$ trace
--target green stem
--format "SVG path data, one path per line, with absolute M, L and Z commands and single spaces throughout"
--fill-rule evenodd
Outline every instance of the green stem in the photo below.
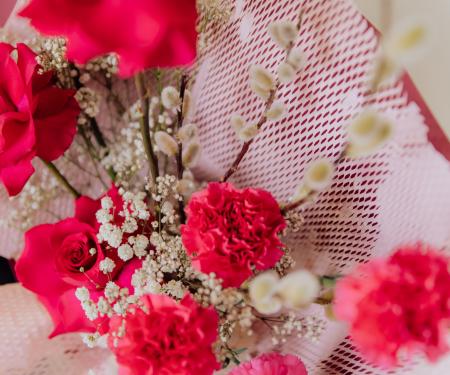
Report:
M 144 77 L 142 73 L 138 73 L 135 77 L 135 82 L 137 91 L 141 104 L 141 108 L 143 115 L 140 120 L 140 124 L 141 132 L 143 140 L 144 147 L 147 157 L 149 164 L 149 168 L 152 180 L 154 185 L 156 185 L 156 179 L 159 175 L 157 159 L 153 149 L 151 140 L 150 136 L 149 117 L 149 100 L 146 94 L 146 90 L 145 86 Z
M 71 185 L 67 179 L 58 169 L 52 162 L 44 161 L 46 160 L 41 159 L 42 161 L 47 167 L 50 171 L 55 177 L 66 189 L 69 192 L 76 198 L 82 197 L 81 196 L 81 194 Z

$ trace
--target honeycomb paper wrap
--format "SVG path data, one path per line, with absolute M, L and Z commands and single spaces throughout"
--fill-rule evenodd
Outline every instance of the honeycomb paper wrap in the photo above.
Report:
M 300 3 L 304 14 L 301 34 L 296 43 L 304 52 L 306 61 L 294 84 L 280 86 L 279 97 L 288 104 L 288 114 L 282 121 L 266 123 L 232 179 L 239 186 L 255 186 L 269 190 L 281 201 L 289 198 L 310 162 L 319 158 L 338 159 L 346 142 L 345 125 L 362 110 L 364 85 L 375 58 L 378 44 L 377 33 L 368 23 L 350 0 L 239 0 L 234 3 L 232 16 L 227 24 L 217 25 L 207 35 L 208 42 L 199 59 L 193 91 L 196 107 L 191 119 L 199 125 L 203 152 L 196 174 L 205 179 L 219 178 L 231 164 L 241 147 L 229 125 L 229 117 L 236 112 L 244 115 L 251 123 L 262 113 L 264 103 L 251 92 L 248 83 L 249 64 L 260 64 L 273 71 L 284 57 L 284 52 L 275 46 L 267 32 L 269 23 L 282 19 L 297 19 Z M 307 267 L 320 274 L 343 274 L 371 258 L 387 254 L 397 245 L 424 241 L 440 248 L 448 248 L 450 243 L 450 166 L 444 155 L 448 155 L 448 143 L 433 143 L 441 135 L 436 123 L 408 78 L 404 77 L 400 82 L 382 89 L 377 95 L 373 107 L 395 123 L 394 141 L 376 154 L 361 159 L 347 159 L 338 165 L 333 185 L 302 210 L 305 222 L 301 230 L 287 240 L 299 267 Z M 50 332 L 49 320 L 32 295 L 16 286 L 0 287 L 1 316 L 11 316 L 15 319 L 0 319 L 2 342 L 12 342 L 0 349 L 2 363 L 6 357 L 8 374 L 60 374 L 61 363 L 65 363 L 65 374 L 79 374 L 98 365 L 97 373 L 114 374 L 105 352 L 100 349 L 90 353 L 80 345 L 79 337 L 70 336 L 49 341 L 45 337 Z M 293 338 L 277 349 L 299 355 L 305 363 L 311 375 L 392 374 L 444 374 L 448 360 L 431 366 L 418 359 L 413 363 L 392 371 L 378 369 L 364 362 L 346 337 L 345 325 L 330 321 L 319 342 Z M 5 230 L 1 238 L 8 255 L 13 251 L 6 244 L 13 236 Z M 261 350 L 270 347 L 270 336 L 259 345 Z M 36 370 L 39 363 L 46 363 L 48 367 L 42 373 Z M 316 316 L 323 316 L 322 308 L 311 309 Z

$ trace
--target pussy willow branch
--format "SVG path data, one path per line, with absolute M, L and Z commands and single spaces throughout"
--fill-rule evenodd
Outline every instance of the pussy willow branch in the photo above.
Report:
M 49 170 L 63 187 L 76 198 L 82 197 L 81 196 L 81 194 L 71 185 L 67 179 L 58 169 L 52 162 L 45 161 L 44 159 L 41 159 L 44 164 L 46 165 Z
M 239 153 L 230 167 L 223 176 L 222 181 L 225 182 L 236 172 L 241 162 L 248 151 L 250 147 L 254 140 L 254 137 L 252 139 L 244 143 Z M 280 87 L 280 82 L 277 82 L 275 88 L 271 91 L 267 100 L 264 107 L 264 110 L 257 124 L 258 130 L 262 128 L 265 123 L 267 122 L 267 118 L 266 114 L 272 105 L 275 99 L 277 93 Z M 291 42 L 288 47 L 286 51 L 286 57 L 284 61 L 286 63 L 294 46 L 294 42 Z M 301 29 L 303 16 L 300 11 L 297 27 L 299 33 Z
M 311 191 L 307 196 L 300 200 L 288 203 L 280 207 L 282 215 L 285 216 L 288 212 L 293 210 L 301 206 L 307 202 L 308 202 L 311 197 L 313 194 L 317 194 L 317 192 Z M 334 163 L 335 167 L 339 166 L 345 159 L 346 154 L 348 145 L 345 145 L 342 150 L 338 157 Z
M 183 126 L 184 116 L 183 109 L 184 105 L 184 101 L 187 83 L 188 79 L 186 74 L 181 75 L 180 92 L 180 107 L 177 112 L 177 131 Z M 178 180 L 182 180 L 184 168 L 183 166 L 182 155 L 183 150 L 182 141 L 178 140 L 177 166 L 177 174 Z M 186 217 L 184 209 L 184 203 L 181 199 L 179 202 L 179 211 L 180 223 L 184 224 L 186 220 Z
M 150 133 L 149 105 L 149 99 L 146 93 L 145 77 L 144 77 L 143 73 L 138 73 L 135 77 L 135 82 L 137 91 L 141 105 L 141 108 L 143 115 L 140 120 L 140 126 L 143 143 L 149 166 L 149 170 L 154 186 L 156 186 L 156 179 L 159 175 L 158 165 L 158 161 L 153 149 Z
M 254 137 L 248 141 L 244 143 L 239 153 L 232 164 L 223 177 L 221 181 L 225 182 L 236 172 L 242 160 L 250 148 L 250 147 L 254 140 Z M 267 120 L 266 113 L 273 103 L 279 85 L 277 84 L 276 88 L 270 92 L 269 98 L 267 99 L 264 111 L 257 124 L 257 128 L 260 129 L 264 125 Z

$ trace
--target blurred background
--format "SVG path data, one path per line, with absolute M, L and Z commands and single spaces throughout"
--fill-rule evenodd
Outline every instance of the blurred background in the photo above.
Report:
M 432 39 L 426 55 L 412 65 L 407 67 L 416 85 L 446 134 L 450 139 L 450 0 L 353 0 L 368 19 L 381 30 L 383 25 L 382 9 L 383 3 L 391 5 L 392 24 L 397 24 L 403 20 L 411 18 L 424 22 L 431 27 Z

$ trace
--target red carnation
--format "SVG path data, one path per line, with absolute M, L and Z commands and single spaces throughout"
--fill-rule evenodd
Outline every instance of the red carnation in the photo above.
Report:
M 259 270 L 265 270 L 274 266 L 283 254 L 283 245 L 278 236 L 281 231 L 285 228 L 286 224 L 277 202 L 269 192 L 259 189 L 250 189 L 238 190 L 228 183 L 210 183 L 206 189 L 193 195 L 186 209 L 187 219 L 187 224 L 182 226 L 181 230 L 183 243 L 188 253 L 192 258 L 193 266 L 204 273 L 214 273 L 222 279 L 224 287 L 238 287 L 252 275 L 252 266 Z
M 337 285 L 335 299 L 335 312 L 337 317 L 349 323 L 351 338 L 367 359 L 381 366 L 390 367 L 397 364 L 400 353 L 410 354 L 415 351 L 423 351 L 430 360 L 435 360 L 448 351 L 446 337 L 450 324 L 450 265 L 449 258 L 428 247 L 419 244 L 415 246 L 400 248 L 386 260 L 375 260 L 360 266 L 355 273 L 342 279 Z
M 91 297 L 95 302 L 102 294 L 106 284 L 109 280 L 113 280 L 121 287 L 131 288 L 131 278 L 134 270 L 141 266 L 141 262 L 136 259 L 126 263 L 117 256 L 117 249 L 107 248 L 100 245 L 96 237 L 98 226 L 95 215 L 100 208 L 100 201 L 96 201 L 86 197 L 81 197 L 76 202 L 76 213 L 74 218 L 66 219 L 55 224 L 47 224 L 36 226 L 25 233 L 25 248 L 16 265 L 17 277 L 24 287 L 37 294 L 51 316 L 55 327 L 50 337 L 69 332 L 93 332 L 97 330 L 101 333 L 105 333 L 108 328 L 108 319 L 100 318 L 95 321 L 88 320 L 79 300 L 75 297 L 75 292 L 78 287 L 84 287 L 89 290 Z M 107 275 L 100 271 L 99 264 L 107 257 L 115 262 L 114 270 Z M 115 207 L 121 208 L 124 203 L 114 186 L 108 193 L 114 203 Z M 90 253 L 91 249 L 95 249 L 95 253 Z
M 132 308 L 124 318 L 115 315 L 110 322 L 109 346 L 114 353 L 121 368 L 121 374 L 136 375 L 147 374 L 176 375 L 211 375 L 216 370 L 220 368 L 212 350 L 212 345 L 216 341 L 218 333 L 218 316 L 214 308 L 202 308 L 188 294 L 178 303 L 169 297 L 162 295 L 146 295 L 140 299 L 141 304 Z M 124 327 L 124 335 L 120 337 L 112 334 L 120 331 Z
M 53 73 L 47 72 L 43 74 L 39 73 L 40 66 L 36 63 L 36 55 L 24 44 L 17 44 L 17 61 L 13 60 L 12 53 L 15 49 L 10 44 L 0 43 L 0 178 L 10 195 L 18 195 L 34 171 L 31 161 L 35 157 L 39 157 L 47 161 L 52 161 L 58 158 L 68 149 L 72 142 L 75 134 L 79 107 L 75 99 L 73 90 L 66 90 L 56 87 L 53 82 Z
M 152 67 L 169 67 L 191 63 L 196 57 L 196 27 L 197 13 L 195 0 L 92 0 L 84 1 L 62 0 L 31 0 L 29 4 L 21 11 L 20 15 L 29 18 L 36 29 L 46 35 L 67 37 L 67 59 L 83 64 L 95 57 L 114 52 L 119 56 L 120 74 L 127 78 L 138 71 Z

